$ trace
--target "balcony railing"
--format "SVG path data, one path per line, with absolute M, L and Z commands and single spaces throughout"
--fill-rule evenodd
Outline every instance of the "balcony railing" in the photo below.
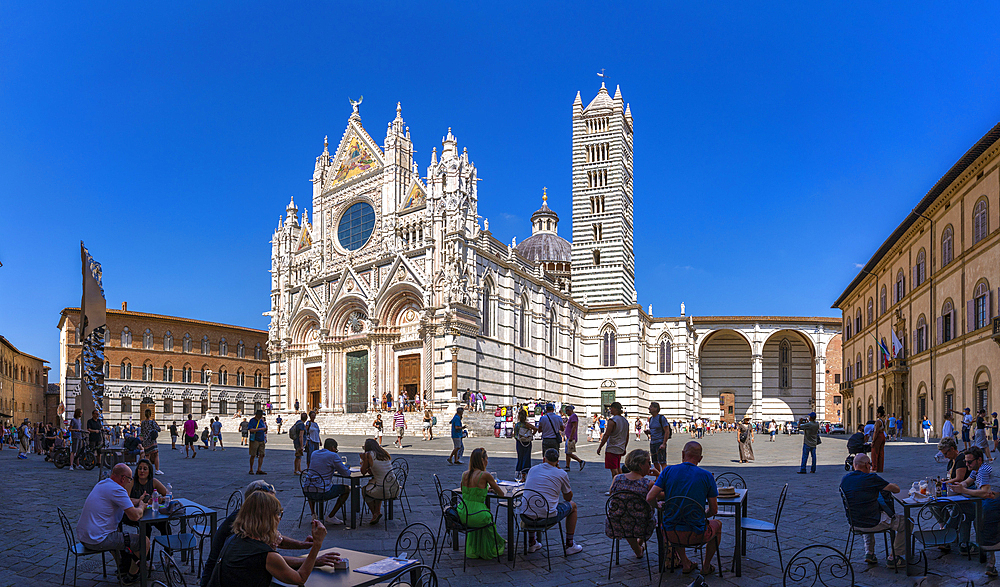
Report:
M 853 389 L 853 381 L 844 381 L 840 383 L 840 390 L 842 393 L 846 391 L 849 391 Z
M 995 342 L 1000 346 L 1000 316 L 993 318 L 993 324 L 992 337 Z

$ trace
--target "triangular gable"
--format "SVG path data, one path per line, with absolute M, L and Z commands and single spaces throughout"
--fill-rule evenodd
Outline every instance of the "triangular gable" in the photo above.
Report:
M 335 302 L 348 295 L 359 296 L 365 299 L 369 298 L 369 286 L 350 268 L 346 268 L 337 282 L 335 291 L 330 299 Z
M 352 120 L 349 125 L 333 159 L 329 183 L 331 187 L 383 166 L 383 154 L 379 148 L 360 124 Z
M 309 229 L 306 227 L 302 228 L 296 252 L 300 252 L 305 250 L 311 247 L 313 243 Z
M 404 212 L 422 207 L 426 205 L 426 193 L 419 181 L 415 181 L 404 201 L 400 209 L 400 212 Z
M 383 283 L 378 295 L 380 297 L 385 294 L 386 290 L 393 285 L 403 281 L 410 281 L 414 283 L 421 289 L 426 289 L 427 285 L 427 280 L 413 265 L 410 259 L 402 255 L 397 254 L 396 259 L 391 266 Z
M 311 290 L 311 294 L 316 301 L 320 306 L 326 302 L 325 295 L 326 290 L 326 286 L 325 282 L 320 284 L 312 287 Z

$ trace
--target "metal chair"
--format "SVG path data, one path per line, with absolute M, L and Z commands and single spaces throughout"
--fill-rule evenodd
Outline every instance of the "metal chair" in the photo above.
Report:
M 408 463 L 405 459 L 397 457 L 393 460 L 391 465 L 393 470 L 397 472 L 397 480 L 400 476 L 400 471 L 404 480 L 408 478 L 409 467 Z M 412 514 L 412 507 L 410 504 L 406 491 L 405 482 L 400 485 L 400 495 L 401 507 L 404 499 L 409 510 Z
M 403 506 L 402 497 L 405 491 L 405 486 L 407 479 L 407 473 L 408 467 L 399 469 L 394 467 L 389 470 L 383 479 L 384 494 L 395 495 L 391 497 L 384 498 L 384 507 L 389 508 L 387 512 L 392 511 L 397 500 L 400 502 L 400 509 L 404 517 L 404 524 L 408 524 L 405 508 Z M 386 530 L 388 527 L 388 521 L 389 515 L 385 515 Z M 395 493 L 388 490 L 394 485 L 396 489 Z
M 227 502 L 226 509 L 226 517 L 228 518 L 231 513 L 239 510 L 242 505 L 244 499 L 243 490 L 234 490 L 231 494 Z
M 698 550 L 706 544 L 701 535 L 691 536 L 698 533 L 687 530 L 677 530 L 676 528 L 689 528 L 706 527 L 709 523 L 705 506 L 686 496 L 672 496 L 665 500 L 661 509 L 660 524 L 660 532 L 668 547 L 687 548 L 693 547 Z M 709 540 L 714 540 L 716 544 L 716 552 L 719 577 L 723 577 L 721 561 L 721 553 L 719 547 L 720 535 L 715 535 Z M 662 584 L 663 575 L 661 571 L 659 584 Z
M 646 542 L 650 538 L 655 530 L 655 522 L 652 508 L 645 498 L 636 493 L 628 491 L 619 491 L 611 495 L 606 502 L 607 527 L 605 532 L 613 540 L 609 565 L 608 577 L 610 581 L 612 570 L 612 563 L 620 565 L 620 543 L 622 539 L 632 538 Z M 645 527 L 652 526 L 649 532 L 635 533 L 634 528 Z M 651 582 L 651 570 L 648 552 L 645 557 L 647 564 L 647 571 Z
M 318 515 L 318 519 L 324 519 L 326 499 L 321 497 L 329 488 L 332 483 L 332 479 L 325 477 L 315 470 L 306 468 L 299 477 L 303 500 L 303 504 L 300 512 L 300 516 L 297 527 L 301 527 L 301 523 L 307 503 L 312 502 Z
M 427 564 L 426 556 L 430 557 L 430 567 L 434 566 L 437 550 L 437 540 L 429 527 L 422 523 L 414 523 L 404 528 L 397 538 L 395 549 L 395 556 L 400 557 L 402 553 L 406 553 L 408 557 L 420 560 L 421 564 Z
M 68 568 L 68 563 L 70 554 L 74 555 L 74 587 L 76 583 L 78 563 L 79 558 L 100 554 L 102 560 L 103 576 L 107 579 L 106 560 L 105 553 L 109 551 L 98 551 L 89 549 L 81 543 L 76 542 L 73 528 L 65 514 L 61 508 L 57 508 L 57 512 L 67 545 L 67 549 L 63 575 L 62 584 L 65 584 L 65 579 Z
M 512 501 L 511 507 L 521 510 L 520 516 L 514 516 L 518 524 L 518 531 L 515 537 L 515 554 L 517 546 L 517 541 L 522 533 L 524 534 L 524 556 L 528 555 L 528 533 L 541 533 L 545 535 L 546 545 L 546 553 L 549 571 L 551 571 L 551 550 L 547 531 L 558 526 L 560 537 L 560 545 L 564 544 L 563 538 L 562 519 L 552 522 L 552 513 L 547 500 L 541 493 L 530 489 L 522 489 Z M 516 566 L 516 555 L 513 565 Z
M 854 571 L 848 557 L 835 548 L 824 545 L 812 545 L 801 549 L 794 554 L 789 563 L 783 570 L 782 587 L 791 587 L 796 585 L 834 587 L 841 585 L 852 587 L 855 585 Z
M 786 482 L 779 496 L 773 521 L 773 523 L 752 518 L 742 518 L 742 530 L 767 533 L 773 533 L 775 538 L 779 559 L 779 567 L 783 568 L 783 564 L 778 536 L 778 526 L 781 514 L 788 490 L 788 485 Z
M 211 538 L 210 526 L 208 522 L 208 513 L 196 506 L 186 506 L 170 516 L 167 522 L 171 527 L 171 534 L 157 536 L 151 541 L 150 556 L 158 545 L 172 556 L 176 552 L 189 553 L 192 573 L 195 573 L 194 553 L 198 552 L 198 575 L 203 565 L 203 547 L 205 540 Z M 187 532 L 180 532 L 182 525 L 187 525 Z M 177 532 L 172 531 L 176 528 Z
M 731 487 L 739 489 L 746 489 L 747 485 L 742 476 L 734 472 L 724 472 L 714 477 L 717 487 L 721 488 L 726 487 Z M 740 506 L 732 506 L 724 505 L 719 507 L 716 517 L 735 517 L 735 508 Z
M 412 587 L 438 587 L 438 578 L 433 568 L 423 564 L 405 570 L 389 583 L 387 587 L 401 587 L 405 585 Z
M 849 531 L 845 546 L 846 551 L 848 558 L 853 555 L 854 540 L 856 535 L 875 534 L 882 534 L 884 539 L 886 556 L 887 560 L 890 556 L 889 539 L 890 529 L 867 532 L 863 532 L 857 529 L 853 522 L 849 505 L 846 495 L 841 487 L 840 492 L 842 499 L 844 509 L 849 525 Z
M 154 585 L 158 585 L 162 587 L 187 587 L 187 583 L 182 573 L 170 555 L 165 551 L 160 551 L 160 568 L 164 575 L 165 581 L 156 580 L 151 583 Z
M 442 526 L 446 534 L 456 533 L 465 535 L 467 543 L 469 533 L 490 529 L 495 529 L 495 520 L 487 508 L 484 512 L 489 518 L 488 523 L 479 525 L 469 525 L 467 516 L 465 523 L 461 520 L 460 510 L 468 511 L 468 507 L 463 507 L 463 498 L 452 491 L 448 490 L 439 492 L 439 501 L 442 511 L 442 518 L 439 524 L 439 538 Z M 438 540 L 439 547 L 437 555 L 434 560 L 440 560 L 443 553 L 446 540 Z M 463 549 L 463 572 L 467 569 L 467 549 Z M 497 560 L 501 563 L 500 544 L 496 542 Z

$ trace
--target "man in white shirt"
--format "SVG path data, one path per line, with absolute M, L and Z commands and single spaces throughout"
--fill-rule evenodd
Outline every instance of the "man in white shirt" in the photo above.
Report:
M 548 504 L 548 511 L 539 511 L 540 504 L 528 494 L 523 497 L 521 514 L 523 523 L 529 527 L 533 524 L 549 526 L 565 518 L 566 528 L 566 542 L 564 546 L 566 556 L 582 552 L 582 546 L 573 542 L 577 521 L 577 505 L 572 500 L 573 495 L 568 476 L 559 466 L 559 450 L 550 448 L 544 452 L 544 462 L 529 469 L 524 486 L 525 492 L 534 491 L 543 496 Z M 535 532 L 529 532 L 529 552 L 535 552 L 541 548 L 541 543 L 537 541 Z
M 120 463 L 113 468 L 110 478 L 98 482 L 86 499 L 76 530 L 78 538 L 83 545 L 92 550 L 99 551 L 112 551 L 119 563 L 121 570 L 128 574 L 122 578 L 126 582 L 133 582 L 138 571 L 137 563 L 139 556 L 144 556 L 149 547 L 148 537 L 141 541 L 137 533 L 123 532 L 118 530 L 118 525 L 124 515 L 134 522 L 140 519 L 151 496 L 145 494 L 139 499 L 130 499 L 128 489 L 132 484 L 132 471 L 126 464 Z

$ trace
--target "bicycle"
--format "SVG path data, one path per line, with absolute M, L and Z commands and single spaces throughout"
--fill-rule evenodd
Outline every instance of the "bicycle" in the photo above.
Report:
M 90 447 L 88 443 L 81 443 L 81 447 L 76 454 L 75 462 L 76 466 L 81 466 L 86 470 L 92 470 L 98 463 L 96 450 Z M 64 446 L 62 447 L 53 449 L 52 462 L 57 468 L 61 469 L 70 464 L 70 447 Z

